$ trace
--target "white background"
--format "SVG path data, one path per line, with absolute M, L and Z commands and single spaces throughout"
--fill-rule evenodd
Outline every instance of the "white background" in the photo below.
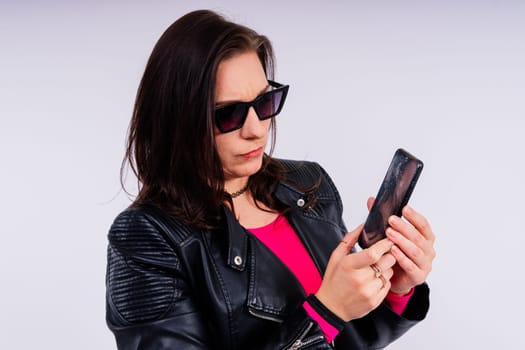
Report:
M 278 120 L 277 156 L 318 161 L 329 171 L 339 188 L 345 204 L 345 219 L 350 229 L 366 218 L 365 198 L 375 194 L 395 148 L 402 146 L 422 159 L 426 166 L 410 203 L 428 216 L 435 230 L 438 255 L 430 278 L 432 307 L 429 316 L 389 349 L 525 349 L 523 334 L 523 236 L 525 96 L 525 1 L 322 1 L 192 1 L 187 4 L 180 1 L 7 2 L 0 1 L 0 159 L 1 163 L 0 344 L 1 349 L 115 349 L 113 337 L 104 324 L 104 306 L 106 255 L 106 233 L 114 217 L 130 203 L 119 187 L 119 168 L 136 89 L 151 49 L 163 31 L 178 17 L 193 9 L 211 8 L 270 37 L 277 53 L 277 81 L 290 84 L 289 100 Z

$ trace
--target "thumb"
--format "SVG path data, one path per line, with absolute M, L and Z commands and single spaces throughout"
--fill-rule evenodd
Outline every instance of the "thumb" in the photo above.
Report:
M 361 224 L 353 230 L 349 232 L 344 236 L 343 240 L 344 240 L 349 243 L 347 244 L 350 248 L 349 250 L 354 247 L 363 229 L 364 224 Z
M 367 207 L 369 211 L 370 211 L 375 201 L 375 197 L 369 197 L 367 201 Z
M 336 248 L 333 253 L 337 258 L 341 258 L 347 255 L 355 245 L 361 232 L 363 228 L 363 223 L 353 230 L 347 233 L 340 242 L 340 243 Z

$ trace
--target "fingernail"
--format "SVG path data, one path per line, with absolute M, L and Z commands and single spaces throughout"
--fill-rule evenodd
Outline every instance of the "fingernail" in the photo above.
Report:
M 413 212 L 412 208 L 408 205 L 406 205 L 405 208 L 405 213 L 407 214 L 411 214 Z
M 388 220 L 391 225 L 396 223 L 398 219 L 397 216 L 393 215 L 389 217 L 389 220 Z

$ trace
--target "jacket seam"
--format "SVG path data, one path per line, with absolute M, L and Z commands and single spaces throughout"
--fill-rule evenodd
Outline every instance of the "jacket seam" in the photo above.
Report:
M 201 235 L 202 243 L 205 248 L 207 255 L 212 266 L 218 281 L 219 281 L 221 287 L 220 289 L 225 301 L 225 303 L 228 315 L 228 322 L 230 331 L 228 335 L 229 335 L 229 343 L 232 348 L 234 341 L 232 331 L 233 318 L 232 313 L 232 304 L 231 299 L 228 295 L 226 286 L 213 257 L 212 253 L 210 251 L 205 239 Z
M 321 216 L 309 214 L 307 211 L 302 211 L 302 215 L 311 219 L 313 219 L 317 221 L 323 222 L 328 224 L 339 229 L 343 229 L 338 224 L 330 220 L 327 220 L 321 217 Z
M 314 163 L 318 166 L 321 173 L 323 177 L 331 188 L 333 194 L 334 194 L 338 209 L 339 209 L 339 215 L 342 215 L 343 209 L 342 199 L 341 198 L 336 186 L 331 178 L 323 167 L 317 163 Z

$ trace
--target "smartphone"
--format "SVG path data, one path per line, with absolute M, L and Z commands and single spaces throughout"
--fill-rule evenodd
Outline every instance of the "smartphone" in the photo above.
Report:
M 392 215 L 401 216 L 402 209 L 407 204 L 423 168 L 423 162 L 406 151 L 402 149 L 398 149 L 395 153 L 380 188 L 373 205 L 366 220 L 362 231 L 359 238 L 359 244 L 362 248 L 366 248 L 386 237 L 386 230 L 388 226 L 388 218 Z

